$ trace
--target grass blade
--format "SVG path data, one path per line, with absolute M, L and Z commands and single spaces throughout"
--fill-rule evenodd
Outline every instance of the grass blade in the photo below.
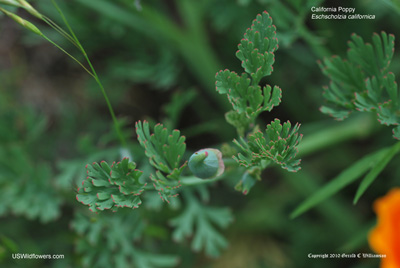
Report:
M 364 157 L 342 172 L 336 177 L 327 184 L 304 201 L 292 212 L 290 216 L 292 219 L 297 217 L 310 209 L 314 207 L 323 201 L 362 176 L 366 172 L 370 169 L 373 163 L 380 160 L 384 155 L 386 155 L 390 148 L 385 148 L 378 151 L 368 155 Z
M 400 142 L 394 145 L 386 154 L 382 156 L 370 171 L 365 177 L 360 184 L 355 196 L 353 203 L 354 204 L 356 204 L 361 196 L 366 190 L 373 182 L 386 166 L 390 161 L 400 150 Z

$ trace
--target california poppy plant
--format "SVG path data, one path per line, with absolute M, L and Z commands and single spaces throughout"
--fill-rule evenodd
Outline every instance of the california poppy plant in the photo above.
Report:
M 377 253 L 386 255 L 386 258 L 382 258 L 381 264 L 380 268 L 400 268 L 400 188 L 394 188 L 385 196 L 376 200 L 373 206 L 378 218 L 377 226 L 369 233 L 369 243 L 372 249 Z

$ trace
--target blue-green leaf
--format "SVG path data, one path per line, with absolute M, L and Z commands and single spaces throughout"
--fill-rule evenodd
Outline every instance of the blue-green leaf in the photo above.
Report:
M 227 241 L 214 226 L 215 225 L 220 228 L 226 228 L 231 222 L 233 218 L 229 209 L 223 208 L 210 207 L 200 203 L 194 195 L 190 191 L 185 191 L 184 196 L 187 202 L 187 206 L 181 215 L 171 220 L 171 224 L 175 229 L 172 235 L 174 240 L 180 242 L 184 241 L 189 236 L 193 235 L 193 239 L 191 244 L 191 248 L 196 251 L 204 250 L 206 255 L 212 257 L 218 257 L 223 249 L 228 245 Z
M 136 165 L 127 158 L 124 158 L 121 162 L 113 163 L 111 167 L 105 162 L 103 161 L 99 164 L 95 162 L 91 165 L 87 165 L 87 178 L 82 183 L 82 187 L 78 188 L 78 193 L 75 198 L 84 205 L 88 205 L 90 210 L 101 211 L 109 209 L 116 211 L 118 207 L 122 207 L 137 208 L 142 202 L 139 196 L 143 191 L 146 184 L 140 180 L 142 173 L 142 171 L 135 169 Z
M 249 135 L 247 142 L 243 139 L 235 140 L 234 143 L 243 151 L 233 158 L 241 165 L 246 167 L 259 166 L 266 166 L 262 161 L 267 161 L 272 162 L 291 172 L 295 172 L 299 170 L 300 160 L 296 159 L 297 147 L 303 137 L 298 132 L 300 125 L 296 124 L 292 129 L 290 121 L 286 121 L 282 126 L 279 119 L 276 119 L 267 126 L 265 135 L 259 131 L 253 134 Z
M 393 137 L 398 140 L 400 140 L 400 126 L 398 126 L 394 128 L 393 131 Z
M 150 133 L 149 123 L 145 121 L 144 122 L 138 121 L 136 124 L 136 130 L 138 141 L 145 150 L 146 157 L 149 157 L 150 164 L 160 171 L 167 174 L 167 177 L 176 180 L 178 180 L 181 173 L 188 163 L 185 162 L 182 166 L 180 163 L 186 150 L 185 137 L 180 135 L 180 130 L 175 130 L 171 131 L 163 126 L 162 124 L 157 124 L 154 128 L 154 133 Z
M 166 128 L 161 124 L 157 124 L 154 128 L 154 133 L 150 132 L 149 122 L 143 121 L 145 122 L 138 121 L 136 124 L 136 131 L 138 140 L 141 146 L 145 149 L 145 153 L 149 160 L 150 164 L 156 169 L 155 175 L 151 174 L 150 178 L 153 182 L 154 187 L 158 191 L 160 196 L 163 201 L 169 202 L 168 197 L 177 197 L 176 189 L 181 186 L 179 179 L 182 172 L 187 165 L 187 160 L 181 165 L 181 161 L 186 150 L 185 137 L 180 135 L 180 130 L 170 130 Z
M 237 51 L 236 55 L 241 62 L 245 73 L 239 75 L 234 72 L 227 70 L 221 71 L 216 74 L 216 90 L 221 94 L 227 94 L 228 99 L 233 106 L 233 110 L 240 114 L 244 113 L 252 124 L 256 118 L 262 111 L 271 111 L 273 107 L 280 104 L 282 93 L 280 87 L 274 86 L 273 91 L 269 85 L 262 88 L 259 84 L 262 78 L 271 74 L 273 70 L 273 66 L 275 59 L 274 53 L 278 48 L 278 40 L 276 37 L 276 28 L 272 23 L 272 19 L 267 12 L 258 15 L 249 29 L 247 29 L 242 40 L 238 46 L 239 50 Z M 238 125 L 238 130 L 241 135 L 242 131 L 243 126 L 235 122 L 234 125 Z
M 394 74 L 388 71 L 394 52 L 394 36 L 381 31 L 380 35 L 374 33 L 372 39 L 372 43 L 365 43 L 361 37 L 353 34 L 349 43 L 349 49 L 347 53 L 347 60 L 337 56 L 333 56 L 325 59 L 319 63 L 323 73 L 331 79 L 329 86 L 325 87 L 323 95 L 329 104 L 321 108 L 321 112 L 328 114 L 339 120 L 344 120 L 352 111 L 367 112 L 372 112 L 378 115 L 378 121 L 384 125 L 400 125 L 400 103 L 398 89 Z M 395 138 L 399 136 L 394 133 Z

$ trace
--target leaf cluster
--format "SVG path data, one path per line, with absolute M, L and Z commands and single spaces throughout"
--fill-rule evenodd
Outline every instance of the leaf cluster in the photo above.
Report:
M 113 163 L 110 167 L 104 160 L 100 164 L 96 163 L 86 166 L 88 175 L 86 180 L 82 182 L 82 187 L 78 188 L 77 200 L 83 204 L 88 205 L 90 210 L 93 211 L 92 209 L 99 210 L 111 209 L 112 211 L 116 211 L 118 207 L 122 207 L 137 208 L 142 202 L 139 196 L 140 196 L 147 184 L 140 181 L 140 178 L 143 172 L 137 169 L 135 164 L 133 162 L 129 162 L 129 158 L 125 158 L 121 162 Z
M 57 193 L 57 188 L 50 182 L 53 175 L 53 171 L 50 165 L 46 160 L 44 152 L 47 148 L 44 146 L 37 148 L 36 144 L 46 144 L 44 138 L 48 124 L 48 120 L 46 116 L 39 114 L 30 107 L 23 107 L 20 109 L 15 109 L 11 100 L 6 92 L 1 92 L 0 97 L 0 144 L 1 148 L 0 153 L 0 187 L 2 190 L 0 197 L 0 215 L 6 215 L 10 213 L 17 215 L 22 215 L 32 220 L 37 219 L 43 222 L 49 222 L 59 217 L 60 213 L 61 198 Z
M 321 112 L 331 115 L 338 120 L 342 120 L 348 117 L 350 113 L 354 111 L 365 112 L 373 112 L 377 114 L 378 120 L 381 124 L 398 126 L 400 122 L 400 98 L 397 84 L 395 80 L 395 75 L 389 71 L 390 64 L 394 53 L 394 43 L 395 37 L 391 34 L 387 34 L 383 32 L 379 35 L 375 33 L 372 38 L 372 43 L 365 43 L 361 37 L 355 34 L 351 35 L 352 40 L 348 42 L 349 49 L 347 53 L 347 59 L 343 59 L 337 55 L 330 58 L 326 58 L 319 64 L 324 74 L 331 79 L 330 85 L 324 88 L 324 96 L 329 105 L 321 107 Z M 394 138 L 400 139 L 400 128 L 396 126 L 393 130 Z
M 82 183 L 82 187 L 78 188 L 77 200 L 83 204 L 89 206 L 91 211 L 101 211 L 110 209 L 114 212 L 120 207 L 138 208 L 142 203 L 140 196 L 147 186 L 146 178 L 142 178 L 143 171 L 136 169 L 136 163 L 130 162 L 128 158 L 124 158 L 121 162 L 114 163 L 110 166 L 104 161 L 86 166 L 88 176 Z M 181 136 L 178 130 L 170 131 L 161 124 L 157 124 L 154 128 L 154 133 L 150 133 L 149 123 L 140 121 L 136 123 L 136 130 L 139 143 L 145 150 L 145 154 L 149 159 L 149 163 L 156 169 L 155 174 L 151 174 L 150 177 L 154 187 L 158 192 L 162 200 L 169 202 L 168 198 L 177 196 L 176 189 L 181 186 L 179 179 L 182 172 L 187 165 L 186 161 L 182 166 L 180 163 L 186 148 L 185 142 L 185 137 Z
M 168 198 L 177 196 L 176 189 L 181 186 L 179 180 L 180 176 L 187 164 L 187 162 L 181 165 L 180 163 L 186 150 L 185 137 L 180 135 L 180 131 L 176 130 L 170 131 L 161 124 L 157 124 L 154 128 L 154 133 L 150 133 L 149 123 L 146 121 L 142 122 L 140 121 L 136 123 L 136 131 L 138 140 L 141 146 L 145 149 L 145 153 L 148 158 L 150 163 L 156 170 L 155 175 L 153 173 L 150 177 L 153 183 L 154 188 L 158 191 L 161 198 L 167 202 L 169 202 Z
M 221 94 L 226 94 L 230 103 L 232 104 L 236 117 L 241 114 L 244 113 L 248 121 L 247 127 L 254 122 L 257 116 L 264 111 L 271 111 L 274 106 L 279 106 L 281 99 L 281 89 L 275 85 L 273 89 L 268 84 L 262 88 L 259 84 L 262 78 L 270 75 L 273 70 L 273 64 L 275 60 L 274 52 L 278 49 L 278 40 L 276 37 L 276 28 L 272 23 L 272 19 L 266 11 L 256 17 L 251 27 L 247 29 L 242 40 L 238 46 L 239 49 L 236 54 L 237 58 L 242 62 L 242 67 L 246 71 L 239 76 L 237 73 L 228 70 L 220 71 L 216 74 L 216 90 Z M 236 127 L 240 122 L 236 122 L 232 120 L 227 121 Z
M 212 257 L 218 257 L 220 254 L 222 249 L 226 248 L 228 244 L 225 238 L 221 235 L 216 227 L 225 228 L 232 222 L 233 218 L 231 211 L 226 208 L 220 208 L 203 205 L 189 190 L 185 190 L 184 195 L 186 203 L 186 206 L 184 210 L 178 217 L 171 219 L 170 223 L 175 229 L 172 234 L 173 239 L 178 242 L 182 242 L 189 236 L 193 236 L 191 247 L 194 251 L 199 251 L 204 249 L 206 255 Z
M 234 109 L 225 115 L 226 120 L 237 129 L 240 138 L 234 141 L 241 151 L 234 158 L 239 164 L 247 169 L 242 178 L 236 186 L 236 189 L 246 194 L 254 184 L 256 180 L 260 180 L 261 171 L 271 163 L 277 164 L 290 171 L 299 171 L 300 160 L 296 160 L 297 148 L 302 136 L 298 134 L 300 125 L 296 124 L 292 129 L 289 121 L 281 125 L 279 118 L 267 125 L 265 133 L 258 130 L 256 119 L 261 112 L 270 111 L 281 103 L 282 93 L 280 87 L 267 85 L 261 87 L 259 84 L 262 78 L 271 75 L 275 58 L 274 52 L 278 49 L 278 40 L 276 36 L 276 28 L 272 23 L 272 19 L 265 10 L 253 20 L 251 27 L 247 29 L 238 47 L 236 54 L 245 72 L 241 75 L 229 70 L 222 70 L 216 74 L 216 90 L 221 94 L 226 94 Z
M 365 43 L 361 37 L 353 34 L 348 44 L 347 59 L 335 56 L 318 63 L 324 72 L 331 80 L 330 85 L 324 89 L 324 96 L 330 106 L 321 106 L 321 112 L 329 114 L 339 121 L 348 117 L 350 113 L 355 111 L 376 113 L 378 121 L 382 124 L 396 126 L 393 130 L 394 138 L 399 139 L 400 110 L 398 89 L 394 74 L 389 71 L 394 52 L 394 36 L 381 31 L 380 35 L 375 33 L 372 38 L 372 43 Z M 354 196 L 353 203 L 356 204 L 369 187 L 378 177 L 389 163 L 400 151 L 400 143 L 398 142 L 390 147 L 381 149 L 362 158 L 343 171 L 299 205 L 292 214 L 292 217 L 296 217 L 335 194 L 348 185 L 363 177 Z
M 282 126 L 279 119 L 275 119 L 274 121 L 267 125 L 265 136 L 260 130 L 253 134 L 248 135 L 248 140 L 246 141 L 241 137 L 238 141 L 234 139 L 234 143 L 244 152 L 233 157 L 239 164 L 248 168 L 256 166 L 264 168 L 272 162 L 281 166 L 282 168 L 292 172 L 298 171 L 301 160 L 295 158 L 298 151 L 297 147 L 303 136 L 298 134 L 299 124 L 296 124 L 292 129 L 290 121 L 286 121 Z
M 143 238 L 143 234 L 145 227 L 143 219 L 136 213 L 130 213 L 125 215 L 123 214 L 117 217 L 103 216 L 100 214 L 95 217 L 88 217 L 82 214 L 77 214 L 71 224 L 72 228 L 76 231 L 80 238 L 77 242 L 76 249 L 78 253 L 82 255 L 82 263 L 84 267 L 119 267 L 117 268 L 127 267 L 150 268 L 175 267 L 178 262 L 178 257 L 174 255 L 151 253 L 137 243 Z

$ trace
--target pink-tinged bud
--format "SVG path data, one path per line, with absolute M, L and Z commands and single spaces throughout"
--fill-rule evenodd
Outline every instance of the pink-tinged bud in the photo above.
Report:
M 202 149 L 196 152 L 190 157 L 188 165 L 193 174 L 197 177 L 204 179 L 208 179 L 220 176 L 224 171 L 224 163 L 222 159 L 222 154 L 219 150 L 210 148 L 205 148 L 207 149 Z

